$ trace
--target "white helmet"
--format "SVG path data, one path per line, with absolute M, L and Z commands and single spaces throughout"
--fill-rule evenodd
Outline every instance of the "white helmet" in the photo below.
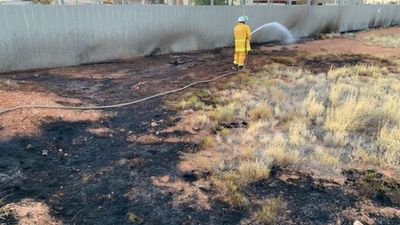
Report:
M 250 19 L 246 16 L 241 16 L 238 18 L 238 22 L 245 22 L 249 20 Z

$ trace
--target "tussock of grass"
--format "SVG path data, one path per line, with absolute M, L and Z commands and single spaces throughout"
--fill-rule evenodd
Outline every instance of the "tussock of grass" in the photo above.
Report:
M 268 163 L 257 160 L 257 161 L 242 161 L 238 167 L 238 172 L 240 176 L 241 184 L 241 185 L 245 185 L 267 178 L 270 172 L 270 167 Z
M 197 154 L 188 154 L 184 156 L 184 159 L 189 162 L 190 165 L 197 170 L 204 172 L 211 172 L 218 168 L 219 164 L 220 161 L 222 156 L 221 155 L 217 153 L 209 154 L 207 153 L 201 152 Z
M 298 146 L 296 147 L 302 146 L 306 143 L 306 139 L 305 139 L 309 134 L 308 135 L 309 132 L 307 128 L 307 126 L 304 122 L 300 120 L 296 120 L 290 124 L 289 133 L 289 141 L 291 145 Z
M 331 146 L 343 147 L 344 146 L 348 143 L 347 137 L 348 133 L 343 131 L 338 131 L 334 132 L 327 132 L 324 137 L 324 139 L 323 139 L 326 144 L 326 145 Z
M 339 163 L 339 159 L 335 156 L 328 152 L 328 150 L 321 147 L 319 147 L 315 149 L 314 156 L 318 163 L 319 161 L 320 165 L 330 167 L 337 167 Z
M 231 205 L 235 207 L 242 206 L 243 206 L 245 202 L 245 198 L 241 192 L 239 188 L 239 184 L 238 180 L 240 179 L 240 175 L 237 172 L 233 171 L 229 171 L 219 175 L 215 175 L 211 177 L 211 179 L 215 185 L 219 188 L 222 194 Z
M 251 141 L 255 140 L 262 131 L 263 127 L 265 127 L 267 124 L 267 122 L 263 121 L 258 121 L 250 123 L 244 135 L 244 139 L 246 140 L 250 140 Z
M 323 103 L 318 100 L 316 91 L 313 89 L 312 89 L 304 100 L 303 102 L 303 106 L 305 109 L 308 116 L 312 118 L 315 118 L 322 114 L 324 112 L 325 108 L 323 104 Z
M 210 126 L 211 122 L 209 118 L 206 114 L 202 113 L 194 116 L 192 120 L 192 126 L 196 127 L 200 129 L 202 129 L 206 128 Z
M 351 96 L 340 105 L 335 107 L 332 107 L 328 110 L 327 115 L 325 122 L 325 129 L 332 131 L 340 131 L 338 132 L 352 131 L 363 128 L 365 124 L 365 122 L 375 115 L 373 115 L 376 104 L 374 103 L 374 99 L 368 96 L 359 97 L 355 96 Z
M 193 95 L 193 96 L 188 97 L 180 102 L 178 106 L 182 109 L 189 109 L 202 110 L 207 109 L 207 105 L 203 102 L 196 96 Z
M 217 105 L 221 103 L 221 99 L 217 96 L 212 94 L 209 90 L 205 89 L 201 89 L 194 92 L 189 92 L 184 95 L 182 100 L 177 104 L 177 108 L 182 109 L 204 110 L 208 110 L 212 109 L 214 105 Z
M 230 129 L 224 128 L 218 133 L 223 137 L 226 137 L 230 135 L 232 132 Z
M 235 116 L 235 112 L 233 107 L 231 106 L 226 106 L 222 107 L 223 106 L 219 107 L 214 111 L 210 114 L 210 117 L 215 120 L 219 123 L 228 123 L 233 121 Z
M 400 166 L 400 127 L 396 126 L 397 127 L 390 128 L 386 126 L 384 126 L 380 131 L 377 140 L 378 145 L 384 150 L 382 158 L 382 162 L 386 165 L 393 166 Z
M 266 224 L 277 224 L 279 221 L 280 216 L 284 213 L 284 211 L 285 207 L 283 199 L 278 197 L 276 198 L 269 199 L 266 203 L 265 202 L 261 209 L 257 214 L 258 219 L 261 223 Z
M 260 103 L 259 105 L 252 109 L 248 112 L 250 120 L 265 120 L 269 118 L 273 115 L 273 110 L 268 104 L 263 102 L 264 103 Z
M 364 76 L 377 78 L 388 74 L 388 69 L 385 67 L 379 67 L 372 65 L 354 65 L 356 66 L 335 68 L 335 69 L 331 68 L 328 72 L 327 77 L 332 80 L 336 80 L 345 77 L 351 77 L 356 78 L 359 76 Z
M 139 216 L 133 212 L 128 212 L 127 215 L 127 219 L 130 223 L 135 224 L 140 224 L 144 223 L 144 219 Z
M 377 157 L 368 152 L 366 149 L 359 147 L 352 152 L 353 161 L 367 163 L 375 165 L 378 164 L 379 161 Z
M 202 138 L 200 145 L 204 148 L 212 148 L 216 146 L 216 142 L 214 138 L 215 137 L 210 136 L 206 136 Z
M 329 101 L 330 101 L 332 105 L 337 105 L 342 103 L 342 101 L 343 101 L 350 96 L 351 96 L 358 93 L 355 87 L 351 85 L 344 83 L 336 83 L 331 86 L 329 94 Z
M 287 166 L 293 164 L 297 161 L 298 161 L 300 157 L 300 153 L 299 152 L 295 150 L 291 150 L 288 148 L 287 141 L 283 135 L 279 135 L 279 134 L 274 136 L 271 142 L 267 147 L 266 151 L 268 156 L 272 157 L 275 165 L 283 166 Z
M 375 36 L 377 35 L 372 35 L 364 37 L 363 41 L 370 45 L 378 45 L 383 47 L 394 48 L 399 48 L 400 46 L 400 35 L 398 34 L 381 34 L 383 35 Z
M 253 161 L 257 160 L 257 155 L 256 155 L 254 150 L 252 148 L 248 147 L 243 147 L 240 151 L 240 158 L 244 160 L 251 160 Z

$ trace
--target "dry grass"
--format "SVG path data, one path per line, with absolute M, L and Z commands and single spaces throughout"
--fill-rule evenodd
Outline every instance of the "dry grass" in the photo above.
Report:
M 388 69 L 385 67 L 379 67 L 372 65 L 354 65 L 356 66 L 346 67 L 342 67 L 333 69 L 331 68 L 329 72 L 328 70 L 327 77 L 331 80 L 338 80 L 338 79 L 347 77 L 358 78 L 359 76 L 374 77 L 376 78 L 388 74 Z
M 375 165 L 379 164 L 379 161 L 377 157 L 373 155 L 365 149 L 360 147 L 359 147 L 355 149 L 352 154 L 353 160 L 353 161 L 358 162 L 360 162 Z
M 355 94 L 357 90 L 355 87 L 349 84 L 343 83 L 335 83 L 330 87 L 329 96 L 329 100 L 331 104 L 335 106 L 342 103 L 347 98 Z
M 397 126 L 392 128 L 385 126 L 380 130 L 380 131 L 377 138 L 377 142 L 379 146 L 383 149 L 382 161 L 385 165 L 394 166 L 400 166 L 400 127 Z
M 322 114 L 324 112 L 325 108 L 322 102 L 318 100 L 317 92 L 313 89 L 308 93 L 308 94 L 306 98 L 303 102 L 303 106 L 306 111 L 307 115 L 311 118 L 315 118 Z
M 343 131 L 338 131 L 334 132 L 327 132 L 324 137 L 324 139 L 323 139 L 326 144 L 326 145 L 331 146 L 342 147 L 349 143 L 348 142 L 347 137 L 348 133 Z
M 248 113 L 250 120 L 265 120 L 269 118 L 273 115 L 273 110 L 267 103 L 263 102 L 262 102 L 254 108 L 249 111 Z
M 371 35 L 364 37 L 363 41 L 370 45 L 378 45 L 382 47 L 395 48 L 400 48 L 400 35 L 398 34 L 386 34 L 382 35 L 378 35 L 380 36 L 372 35 Z
M 201 89 L 194 92 L 189 92 L 184 95 L 181 101 L 175 104 L 174 105 L 179 109 L 184 109 L 203 110 L 208 110 L 212 109 L 213 106 L 221 103 L 219 98 L 211 93 L 210 90 L 205 89 Z
M 267 154 L 274 159 L 274 164 L 281 166 L 287 166 L 293 164 L 297 161 L 298 161 L 300 157 L 300 153 L 296 150 L 290 150 L 287 143 L 288 142 L 286 138 L 282 135 L 278 134 L 273 137 L 273 138 L 266 150 Z
M 184 109 L 194 109 L 198 110 L 207 109 L 207 108 L 206 104 L 199 99 L 200 98 L 194 95 L 193 95 L 191 96 L 190 96 L 181 101 L 179 105 L 178 104 L 179 108 Z
M 339 163 L 339 158 L 333 155 L 326 149 L 322 147 L 317 147 L 314 152 L 314 156 L 316 160 L 316 161 L 320 163 L 320 165 L 328 167 L 337 167 Z
M 228 171 L 230 172 L 226 172 L 221 175 L 215 175 L 211 177 L 211 179 L 215 185 L 219 188 L 223 197 L 228 202 L 233 206 L 235 207 L 242 206 L 245 204 L 245 198 L 242 194 L 239 188 L 239 184 L 238 180 L 240 179 L 239 174 L 234 171 Z
M 374 116 L 374 111 L 376 104 L 375 99 L 369 96 L 349 96 L 342 104 L 335 107 L 331 107 L 328 111 L 325 123 L 325 128 L 330 131 L 340 131 L 338 132 L 352 131 L 363 128 L 366 124 L 369 119 Z
M 268 163 L 260 160 L 256 160 L 258 161 L 245 161 L 241 162 L 237 169 L 240 177 L 240 182 L 241 186 L 244 186 L 251 183 L 264 179 L 268 177 L 270 171 L 270 167 Z
M 198 129 L 202 129 L 207 128 L 211 126 L 211 121 L 209 117 L 203 112 L 199 112 L 201 113 L 195 115 L 192 120 L 192 126 L 198 128 Z
M 211 148 L 215 147 L 217 143 L 216 142 L 214 138 L 215 137 L 210 136 L 206 136 L 202 138 L 200 145 L 204 148 Z
M 222 107 L 222 106 L 219 107 L 214 111 L 210 114 L 210 118 L 218 122 L 219 123 L 228 123 L 233 121 L 235 116 L 235 112 L 233 107 L 231 104 L 230 106 L 226 106 Z
M 133 224 L 142 224 L 144 222 L 143 218 L 142 218 L 133 212 L 128 212 L 127 215 L 127 220 Z
M 326 172 L 325 168 L 334 169 L 329 171 L 338 172 L 342 165 L 353 162 L 365 163 L 400 168 L 400 80 L 398 76 L 388 73 L 387 69 L 375 66 L 361 65 L 332 69 L 326 74 L 316 75 L 298 68 L 292 68 L 279 64 L 270 64 L 262 71 L 255 74 L 241 74 L 227 81 L 226 89 L 217 91 L 214 95 L 219 95 L 222 103 L 211 109 L 199 110 L 200 116 L 194 119 L 194 124 L 199 127 L 207 127 L 209 122 L 219 124 L 220 130 L 215 129 L 215 138 L 207 137 L 202 142 L 203 149 L 210 154 L 197 153 L 190 157 L 194 166 L 213 174 L 211 180 L 221 193 L 221 197 L 234 206 L 243 206 L 248 200 L 242 192 L 248 185 L 268 177 L 271 166 L 320 169 Z M 235 128 L 229 127 L 234 124 L 242 124 L 242 120 L 246 123 Z M 265 216 L 265 224 L 274 216 Z M 264 210 L 265 215 L 270 214 L 267 206 Z M 381 126 L 388 123 L 390 126 Z
M 247 141 L 252 141 L 256 140 L 259 134 L 262 133 L 262 129 L 268 125 L 268 123 L 264 121 L 258 121 L 250 123 L 246 131 L 243 136 L 243 139 Z
M 201 153 L 193 154 L 188 154 L 183 156 L 183 158 L 189 166 L 190 169 L 195 168 L 199 171 L 204 172 L 206 173 L 215 171 L 219 166 L 220 161 L 222 157 L 220 154 L 216 153 L 215 152 L 211 154 L 210 152 L 199 152 Z
M 262 207 L 260 211 L 257 213 L 257 217 L 260 222 L 264 224 L 276 224 L 279 222 L 279 218 L 281 217 L 284 212 L 285 208 L 284 202 L 282 198 L 276 197 L 278 198 L 273 198 L 268 200 Z
M 307 124 L 304 123 L 304 121 L 298 120 L 296 120 L 290 124 L 289 133 L 289 142 L 290 144 L 295 146 L 298 147 L 305 145 L 306 141 L 306 137 L 309 136 L 309 132 L 307 128 Z

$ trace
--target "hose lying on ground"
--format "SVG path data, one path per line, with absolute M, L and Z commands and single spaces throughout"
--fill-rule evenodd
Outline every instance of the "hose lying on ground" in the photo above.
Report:
M 105 109 L 122 107 L 135 104 L 159 97 L 178 92 L 199 84 L 209 83 L 230 75 L 237 73 L 236 71 L 232 71 L 223 74 L 211 79 L 194 82 L 180 88 L 160 93 L 140 99 L 133 101 L 122 103 L 112 105 L 94 106 L 66 106 L 58 105 L 60 106 L 54 105 L 26 105 L 18 106 L 2 110 L 0 110 L 0 115 L 10 112 L 22 109 L 30 108 L 33 109 L 33 108 L 38 109 L 54 109 L 77 110 L 88 110 Z

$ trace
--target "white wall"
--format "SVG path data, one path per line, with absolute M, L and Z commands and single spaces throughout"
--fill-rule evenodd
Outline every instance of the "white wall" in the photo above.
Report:
M 374 5 L 352 6 L 205 6 L 132 6 L 128 5 L 116 6 L 95 5 L 91 6 L 0 6 L 0 72 L 19 70 L 76 65 L 88 63 L 146 55 L 159 48 L 162 53 L 180 52 L 229 46 L 232 42 L 232 30 L 238 16 L 245 14 L 250 17 L 250 24 L 253 29 L 267 22 L 277 21 L 288 27 L 296 37 L 303 37 L 323 31 L 342 31 L 355 30 L 386 25 L 400 24 L 400 6 L 378 6 Z M 276 31 L 266 30 L 255 35 L 254 42 L 265 42 L 277 37 Z

